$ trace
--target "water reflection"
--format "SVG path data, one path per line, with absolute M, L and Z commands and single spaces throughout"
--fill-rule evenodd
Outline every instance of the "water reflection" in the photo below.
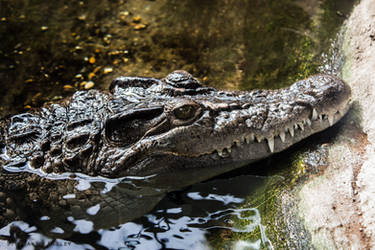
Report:
M 265 185 L 271 178 L 245 175 L 223 180 L 219 179 L 195 185 L 183 191 L 176 191 L 160 197 L 153 203 L 146 195 L 135 200 L 128 200 L 133 204 L 126 209 L 123 204 L 118 207 L 112 207 L 112 215 L 107 214 L 108 210 L 104 207 L 102 202 L 90 207 L 82 207 L 87 216 L 75 215 L 65 216 L 67 221 L 72 224 L 71 231 L 65 226 L 66 221 L 61 220 L 63 214 L 50 213 L 40 216 L 39 223 L 36 227 L 32 222 L 20 221 L 14 221 L 0 229 L 0 248 L 18 248 L 23 246 L 27 249 L 40 246 L 44 248 L 55 249 L 61 249 L 67 246 L 79 249 L 117 248 L 134 249 L 158 249 L 163 248 L 186 249 L 210 249 L 210 236 L 223 231 L 227 236 L 234 232 L 246 234 L 257 231 L 256 237 L 250 240 L 227 240 L 231 247 L 244 247 L 258 249 L 262 247 L 272 248 L 272 244 L 267 237 L 265 227 L 262 223 L 261 215 L 256 206 L 257 204 L 248 205 L 247 201 L 256 190 Z M 108 194 L 120 192 L 118 188 L 120 184 L 114 186 Z M 141 201 L 145 197 L 146 203 Z M 145 215 L 139 214 L 141 210 Z M 122 186 L 121 193 L 125 190 Z M 122 214 L 128 215 L 118 216 Z

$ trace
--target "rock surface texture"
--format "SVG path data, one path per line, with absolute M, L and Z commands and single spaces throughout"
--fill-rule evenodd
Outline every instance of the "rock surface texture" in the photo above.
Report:
M 346 24 L 346 29 L 344 34 L 343 49 L 345 60 L 343 71 L 343 77 L 352 88 L 352 94 L 353 106 L 352 110 L 346 118 L 334 143 L 329 150 L 329 165 L 322 175 L 312 179 L 303 186 L 299 192 L 300 201 L 299 206 L 299 212 L 311 236 L 312 244 L 319 249 L 373 249 L 375 245 L 375 150 L 375 78 L 374 74 L 375 64 L 375 0 L 362 0 L 354 9 Z

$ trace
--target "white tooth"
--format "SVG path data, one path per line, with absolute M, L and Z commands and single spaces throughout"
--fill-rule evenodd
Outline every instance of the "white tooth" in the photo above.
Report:
M 246 136 L 245 139 L 246 143 L 249 144 L 251 142 L 250 137 L 251 136 Z
M 229 146 L 227 149 L 228 153 L 231 153 L 231 148 Z
M 304 127 L 303 123 L 298 123 L 298 126 L 302 129 L 300 130 L 304 131 Z
M 309 118 L 307 118 L 306 122 L 310 127 L 312 123 L 311 122 Z
M 253 133 L 251 133 L 250 136 L 250 140 L 253 141 L 254 141 L 255 137 Z
M 323 114 L 319 115 L 319 119 L 321 126 L 323 122 L 323 115 L 321 115 Z
M 288 129 L 291 136 L 294 137 L 294 131 L 293 127 L 289 127 Z
M 222 150 L 217 150 L 219 156 L 222 157 L 223 157 L 223 153 Z
M 245 143 L 246 139 L 245 141 L 245 137 L 242 137 L 241 140 L 241 144 Z
M 271 138 L 267 138 L 269 148 L 272 154 L 274 151 L 274 137 L 269 137 Z
M 255 137 L 259 144 L 263 139 L 263 137 L 261 136 L 256 135 Z
M 312 115 L 312 120 L 316 120 L 318 118 L 318 114 L 315 108 L 313 108 Z
M 298 130 L 296 129 L 298 129 L 298 124 L 296 124 L 298 123 L 294 124 L 294 129 Z
M 285 142 L 285 132 L 283 131 L 281 131 L 279 135 L 282 142 Z
M 328 119 L 330 126 L 332 126 L 334 122 L 334 115 L 328 115 Z
M 254 134 L 250 133 L 252 134 L 247 135 L 246 137 L 246 141 L 248 144 L 253 141 L 254 141 Z

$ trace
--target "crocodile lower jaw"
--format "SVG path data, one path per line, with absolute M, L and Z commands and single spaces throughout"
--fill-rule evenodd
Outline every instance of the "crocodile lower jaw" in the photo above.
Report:
M 240 149 L 241 150 L 248 148 L 250 149 L 255 146 L 258 147 L 262 146 L 265 150 L 264 151 L 265 157 L 273 153 L 282 151 L 299 141 L 311 135 L 319 132 L 327 128 L 332 126 L 342 118 L 347 112 L 350 106 L 349 103 L 335 112 L 327 113 L 318 113 L 314 108 L 310 117 L 288 125 L 277 131 L 273 131 L 271 136 L 266 136 L 260 133 L 254 132 L 247 133 L 240 136 L 233 140 L 233 142 L 226 147 L 222 148 L 217 148 L 210 154 L 216 156 L 215 158 L 221 159 L 231 157 L 233 152 Z

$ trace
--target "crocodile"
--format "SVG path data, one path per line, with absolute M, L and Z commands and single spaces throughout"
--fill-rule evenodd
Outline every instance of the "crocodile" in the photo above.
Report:
M 70 99 L 21 114 L 14 115 L 3 119 L 0 124 L 1 134 L 0 141 L 2 172 L 0 176 L 12 176 L 18 180 L 9 184 L 9 178 L 0 178 L 0 187 L 8 191 L 23 178 L 30 178 L 24 183 L 35 196 L 54 193 L 56 206 L 67 208 L 71 207 L 61 197 L 61 186 L 70 187 L 65 181 L 92 178 L 110 180 L 117 180 L 123 178 L 149 178 L 157 175 L 160 182 L 169 187 L 174 180 L 181 187 L 198 182 L 259 160 L 286 149 L 307 137 L 331 126 L 341 119 L 349 109 L 351 91 L 349 86 L 338 77 L 322 74 L 298 81 L 287 88 L 274 90 L 232 91 L 219 90 L 202 85 L 200 81 L 185 71 L 179 70 L 171 73 L 162 79 L 143 77 L 119 77 L 112 81 L 108 91 L 89 90 L 76 92 Z M 148 205 L 157 203 L 161 198 L 156 198 Z M 72 185 L 67 193 L 75 193 Z M 38 200 L 32 197 L 28 200 Z

